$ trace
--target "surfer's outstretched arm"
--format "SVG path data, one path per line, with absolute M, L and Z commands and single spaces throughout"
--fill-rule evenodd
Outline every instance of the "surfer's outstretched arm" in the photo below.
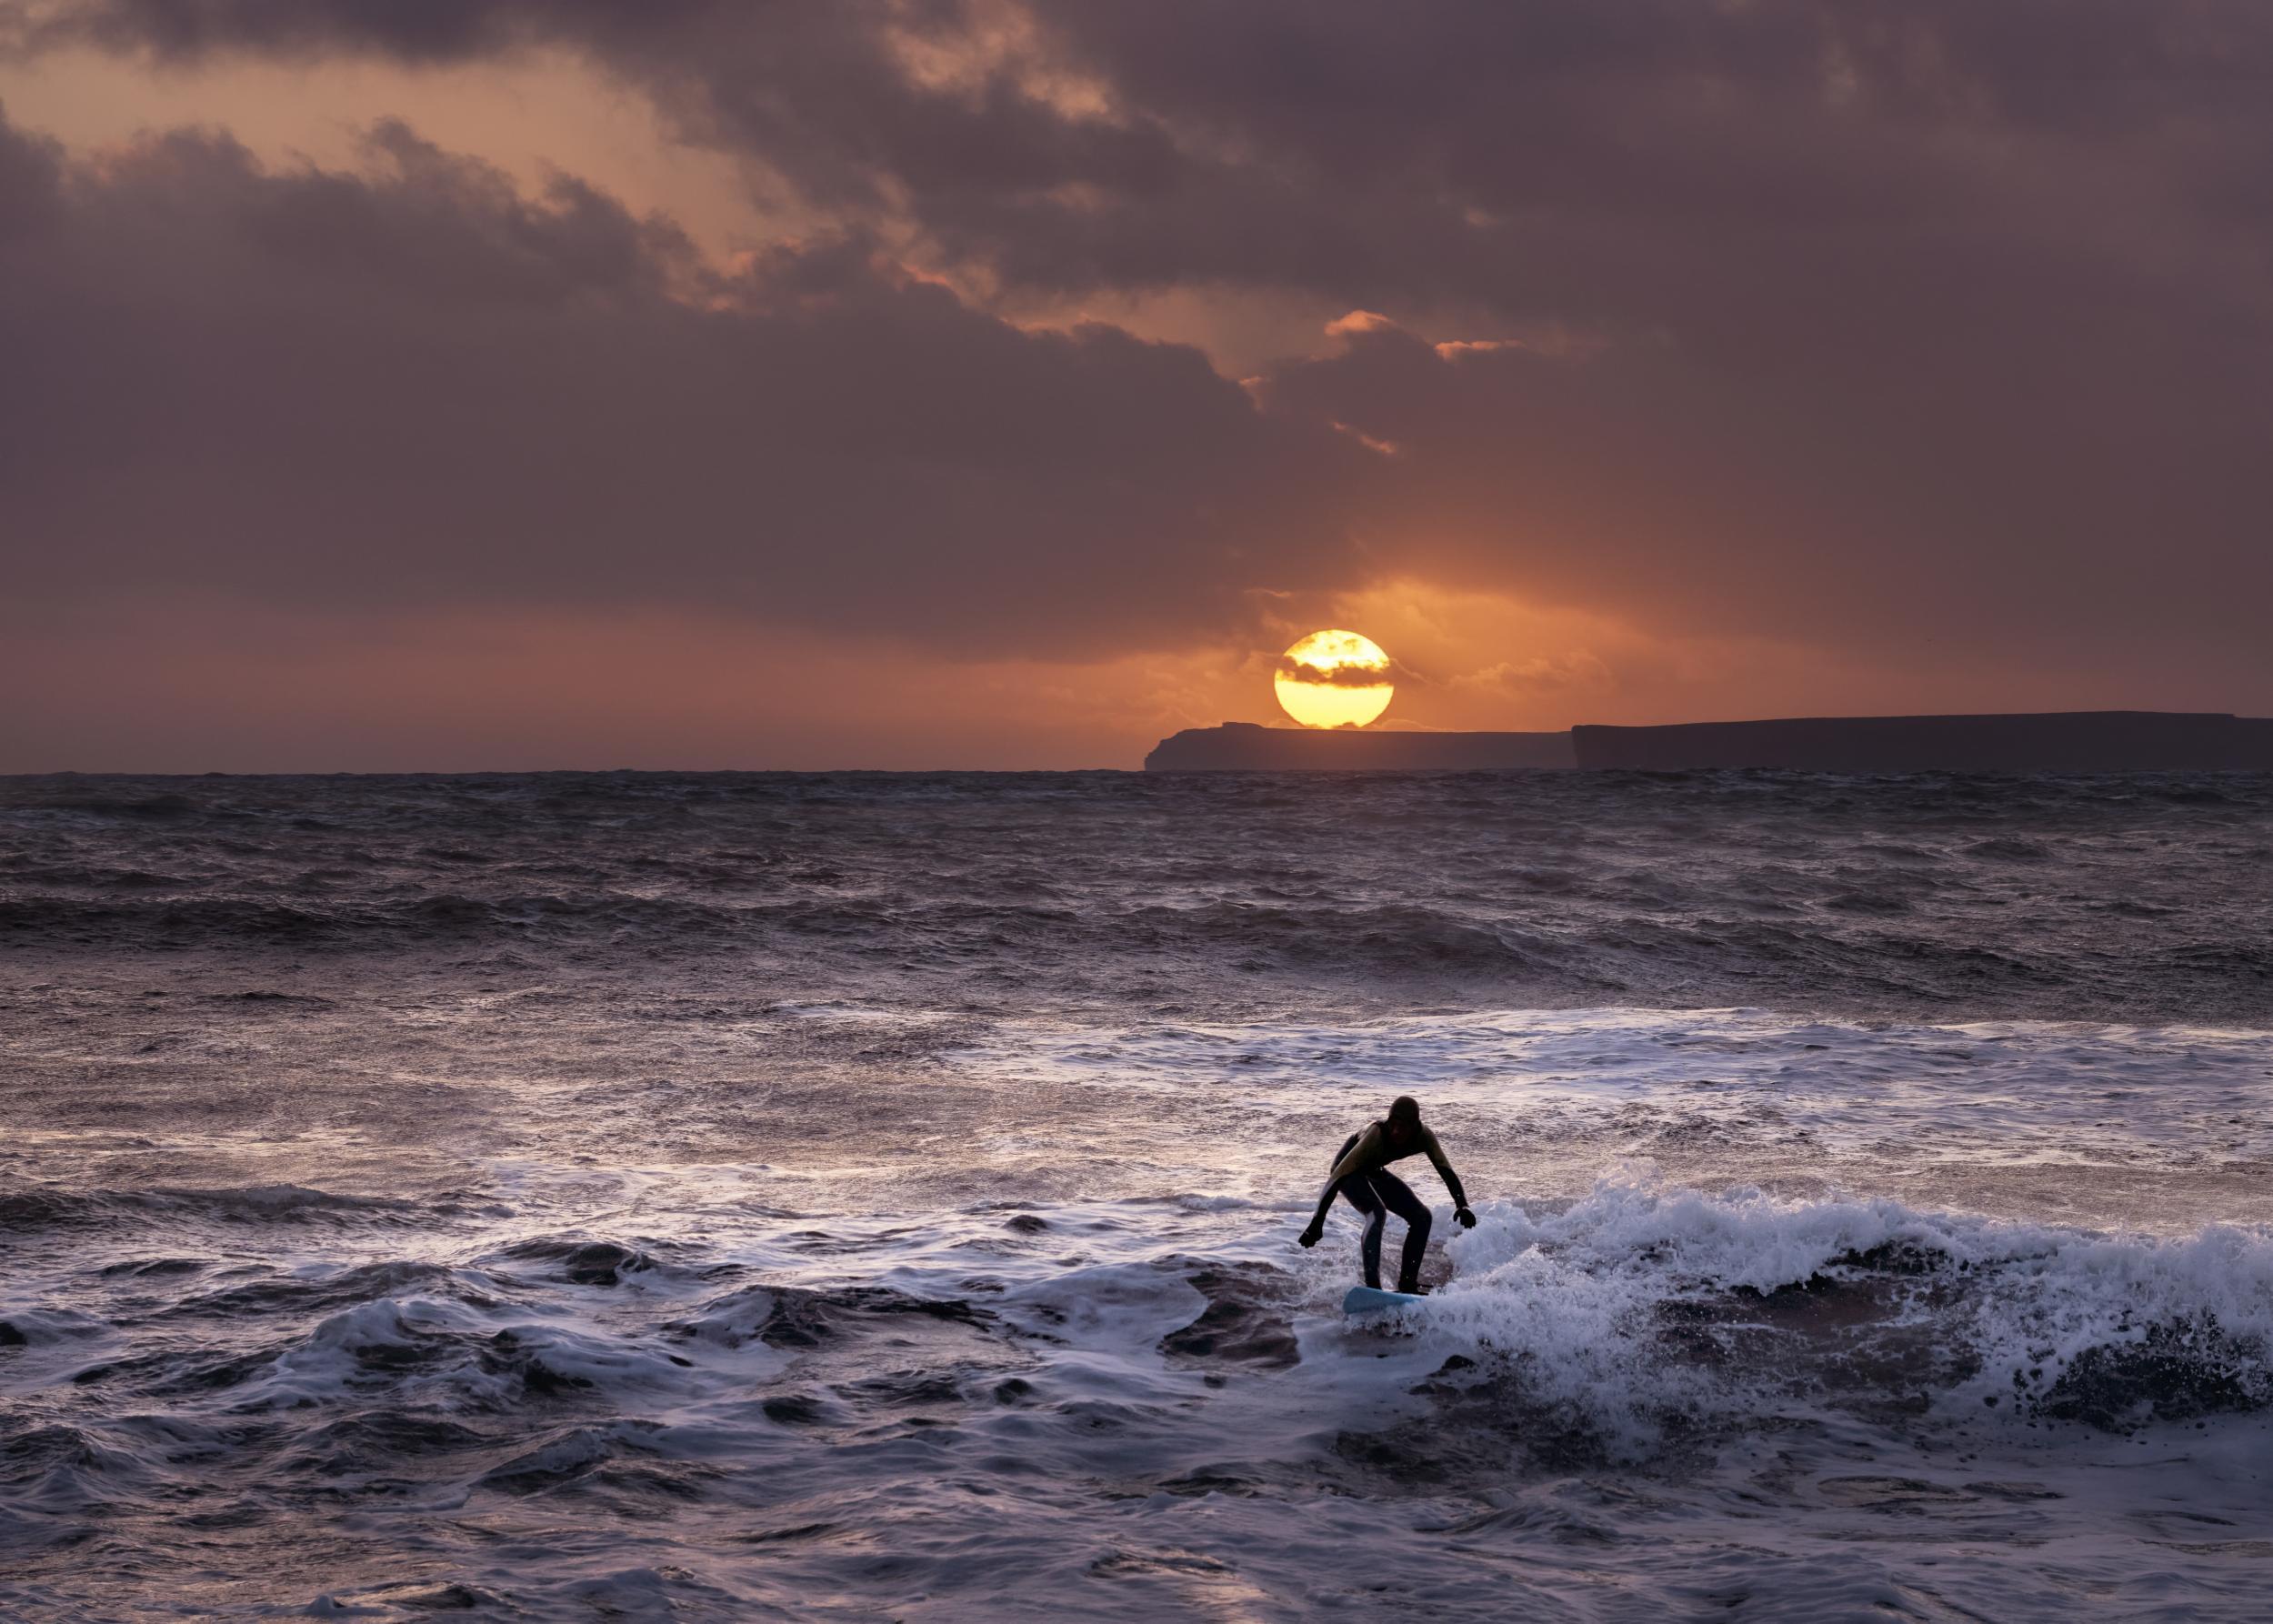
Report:
M 1300 1244 L 1307 1248 L 1314 1245 L 1322 1236 L 1325 1218 L 1345 1178 L 1368 1166 L 1368 1154 L 1377 1151 L 1380 1136 L 1378 1125 L 1371 1125 L 1357 1137 L 1337 1161 L 1320 1195 L 1312 1220 L 1299 1238 Z
M 1321 1194 L 1311 1221 L 1298 1238 L 1301 1245 L 1307 1248 L 1314 1245 L 1321 1238 L 1326 1216 L 1341 1187 L 1343 1176 L 1337 1172 L 1328 1179 Z
M 1433 1131 L 1424 1127 L 1420 1128 L 1424 1151 L 1444 1182 L 1456 1205 L 1456 1220 L 1465 1228 L 1474 1228 L 1477 1220 L 1467 1201 L 1462 1183 L 1450 1164 Z

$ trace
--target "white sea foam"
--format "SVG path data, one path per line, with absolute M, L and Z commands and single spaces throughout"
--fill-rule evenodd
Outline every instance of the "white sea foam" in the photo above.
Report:
M 1909 1208 L 1891 1200 L 1800 1202 L 1741 1189 L 1717 1195 L 1647 1184 L 1607 1184 L 1559 1211 L 1487 1202 L 1477 1230 L 1451 1238 L 1457 1278 L 1405 1318 L 1431 1335 L 1470 1340 L 1508 1361 L 1527 1388 L 1614 1428 L 1629 1429 L 1667 1414 L 1770 1415 L 1802 1397 L 1867 1406 L 1884 1400 L 1885 1358 L 1870 1350 L 1891 1337 L 1934 1348 L 1940 1365 L 1915 1358 L 1907 1375 L 1945 1412 L 1974 1422 L 1984 1399 L 2025 1415 L 2030 1406 L 2091 1410 L 2105 1419 L 2192 1414 L 2207 1398 L 2250 1409 L 2273 1401 L 2273 1231 L 2220 1228 L 2186 1238 L 2102 1236 Z M 2091 1369 L 2159 1346 L 2165 1368 L 2115 1377 L 2098 1396 L 2076 1390 Z M 1754 1309 L 1750 1302 L 1796 1289 L 1840 1298 L 1839 1306 L 1800 1316 Z

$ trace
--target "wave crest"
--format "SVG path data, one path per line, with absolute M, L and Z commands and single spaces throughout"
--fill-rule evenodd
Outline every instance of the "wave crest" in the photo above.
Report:
M 1807 1405 L 1880 1417 L 1895 1412 L 1975 1422 L 1995 1413 L 2111 1429 L 2273 1406 L 2273 1235 L 2222 1227 L 2181 1238 L 2097 1235 L 1911 1208 L 1893 1200 L 1801 1202 L 1747 1188 L 1716 1196 L 1632 1179 L 1601 1183 L 1586 1198 L 1554 1212 L 1487 1205 L 1477 1229 L 1450 1242 L 1459 1276 L 1410 1318 L 1420 1328 L 1480 1354 L 1537 1417 L 1626 1450 L 1655 1449 L 1669 1432 Z

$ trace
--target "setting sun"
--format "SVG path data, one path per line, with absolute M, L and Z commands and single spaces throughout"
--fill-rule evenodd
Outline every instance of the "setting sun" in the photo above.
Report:
M 1288 716 L 1307 727 L 1364 727 L 1383 714 L 1394 694 L 1387 655 L 1368 637 L 1345 629 L 1314 631 L 1282 655 L 1275 679 L 1277 697 Z

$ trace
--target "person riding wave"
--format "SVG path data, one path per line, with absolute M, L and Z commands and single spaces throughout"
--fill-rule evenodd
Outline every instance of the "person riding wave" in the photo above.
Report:
M 1311 1222 L 1298 1238 L 1304 1248 L 1313 1247 L 1322 1236 L 1326 1217 L 1338 1190 L 1367 1219 L 1361 1248 L 1364 1284 L 1379 1289 L 1381 1244 L 1387 1214 L 1394 1211 L 1407 1225 L 1397 1289 L 1409 1294 L 1419 1291 L 1419 1271 L 1432 1224 L 1431 1213 L 1405 1182 L 1387 1169 L 1387 1164 L 1416 1154 L 1426 1154 L 1456 1202 L 1456 1219 L 1465 1228 L 1474 1228 L 1477 1219 L 1467 1203 L 1463 1188 L 1433 1132 L 1421 1123 L 1419 1104 L 1409 1096 L 1394 1100 L 1386 1118 L 1350 1136 L 1337 1154 Z

